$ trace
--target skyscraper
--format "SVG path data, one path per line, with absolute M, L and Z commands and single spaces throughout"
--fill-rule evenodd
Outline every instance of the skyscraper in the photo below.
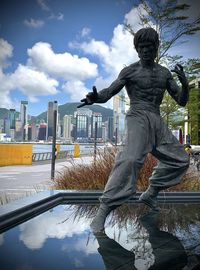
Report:
M 22 128 L 23 140 L 27 140 L 28 138 L 28 116 L 27 111 L 28 101 L 21 101 L 20 114 L 20 119 L 22 124 Z
M 46 135 L 47 125 L 46 123 L 41 123 L 39 127 L 38 140 L 45 140 L 46 139 Z
M 57 101 L 52 101 L 48 102 L 47 119 L 47 127 L 46 140 L 48 140 L 52 138 L 53 137 L 53 133 L 54 117 L 54 110 L 58 111 L 58 106 Z
M 95 136 L 95 122 L 97 122 L 97 133 L 96 138 L 100 138 L 98 139 L 102 138 L 102 114 L 100 113 L 94 113 L 92 114 L 91 125 L 91 138 L 94 138 Z
M 113 97 L 113 104 L 114 128 L 114 132 L 116 139 L 118 143 L 123 141 L 124 140 L 125 132 L 125 111 L 126 99 L 124 90 L 122 90 L 119 94 Z
M 10 129 L 14 129 L 15 131 L 16 123 L 16 110 L 14 109 L 10 109 L 9 113 L 10 125 Z
M 72 116 L 70 115 L 65 115 L 63 119 L 63 138 L 68 141 L 71 141 L 72 139 L 71 133 L 72 129 Z
M 90 122 L 91 114 L 92 116 L 92 111 L 90 109 L 86 108 L 80 108 L 82 109 L 78 109 L 74 114 L 74 115 L 76 119 L 76 130 L 75 139 L 82 140 L 88 140 L 88 139 L 90 136 L 90 131 L 89 133 L 90 128 L 89 128 L 91 124 Z
M 108 139 L 112 141 L 113 139 L 114 133 L 113 132 L 114 130 L 113 117 L 109 117 L 108 120 Z

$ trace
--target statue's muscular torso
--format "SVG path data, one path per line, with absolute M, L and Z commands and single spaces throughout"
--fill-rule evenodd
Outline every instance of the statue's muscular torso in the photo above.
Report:
M 159 107 L 162 102 L 165 90 L 167 90 L 174 100 L 181 106 L 185 106 L 187 102 L 188 98 L 188 88 L 185 82 L 185 90 L 181 91 L 168 69 L 156 63 L 151 66 L 143 67 L 140 61 L 135 63 L 134 63 L 129 66 L 124 68 L 120 73 L 118 77 L 109 87 L 102 90 L 98 92 L 98 96 L 95 102 L 99 103 L 103 103 L 110 99 L 110 98 L 118 93 L 124 87 L 126 88 L 128 95 L 130 99 L 130 110 L 134 109 L 145 109 L 154 111 L 159 113 Z
M 157 107 L 161 104 L 163 97 L 165 91 L 167 86 L 167 80 L 170 74 L 168 70 L 160 65 L 155 63 L 154 66 L 155 67 L 147 68 L 142 67 L 141 63 L 137 62 L 125 68 L 121 71 L 118 79 L 124 84 L 130 99 L 130 103 L 140 102 L 147 102 Z

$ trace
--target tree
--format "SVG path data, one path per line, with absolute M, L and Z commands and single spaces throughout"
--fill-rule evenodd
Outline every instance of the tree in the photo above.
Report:
M 166 59 L 169 55 L 168 54 L 169 49 L 173 47 L 179 40 L 179 44 L 185 42 L 182 40 L 180 41 L 181 38 L 185 36 L 190 36 L 196 34 L 200 29 L 200 16 L 190 21 L 189 20 L 188 16 L 179 15 L 180 13 L 189 9 L 191 5 L 185 4 L 177 4 L 177 0 L 168 0 L 164 1 L 156 0 L 152 1 L 146 0 L 140 0 L 140 4 L 137 8 L 140 20 L 141 27 L 154 27 L 158 33 L 161 41 L 156 61 L 159 62 L 165 57 Z M 130 24 L 125 24 L 125 28 L 133 35 L 135 34 L 135 30 L 133 28 Z
M 198 145 L 200 145 L 200 88 L 193 88 L 190 94 L 190 99 L 188 105 L 187 104 L 189 119 L 190 126 L 191 140 L 191 144 Z
M 156 0 L 152 1 L 146 0 L 140 0 L 140 4 L 137 8 L 140 20 L 141 27 L 151 27 L 155 28 L 159 35 L 160 40 L 160 44 L 157 57 L 156 62 L 164 64 L 170 69 L 174 68 L 175 64 L 179 63 L 184 65 L 187 75 L 192 79 L 200 73 L 200 64 L 199 59 L 188 59 L 185 63 L 182 59 L 183 57 L 179 55 L 171 56 L 168 51 L 175 45 L 184 43 L 183 37 L 188 37 L 197 33 L 200 29 L 200 16 L 191 20 L 189 20 L 188 16 L 184 16 L 179 13 L 182 13 L 190 8 L 190 5 L 186 4 L 177 4 L 177 0 L 168 0 L 164 1 Z M 183 111 L 170 96 L 168 93 L 165 93 L 161 107 L 161 113 L 169 127 L 182 126 L 184 122 L 184 118 Z M 125 24 L 125 28 L 133 35 L 135 35 L 135 31 L 133 27 L 129 24 Z M 183 115 L 182 119 L 180 118 L 181 114 Z
M 184 122 L 185 113 L 181 108 L 176 102 L 174 99 L 172 99 L 170 95 L 166 92 L 162 103 L 160 107 L 161 111 L 161 115 L 169 128 L 174 128 L 174 129 L 178 127 L 183 126 Z
M 191 138 L 191 143 L 199 145 L 200 143 L 200 79 L 198 80 L 200 73 L 200 59 L 196 58 L 197 59 L 189 59 L 185 61 L 184 65 L 189 77 L 190 85 L 190 96 L 189 101 L 187 105 L 187 109 L 189 118 L 189 122 Z

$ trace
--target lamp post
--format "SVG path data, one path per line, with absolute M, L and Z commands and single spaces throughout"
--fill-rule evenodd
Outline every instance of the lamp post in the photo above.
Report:
M 58 152 L 56 150 L 56 139 L 57 123 L 57 101 L 54 101 L 53 119 L 53 130 L 52 147 L 52 151 L 51 168 L 51 179 L 54 179 L 55 173 L 55 164 L 56 154 L 54 153 Z

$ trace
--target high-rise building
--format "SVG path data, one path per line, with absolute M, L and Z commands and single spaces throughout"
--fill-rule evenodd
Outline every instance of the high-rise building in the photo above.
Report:
M 86 108 L 79 108 L 81 109 L 76 109 L 78 110 L 74 112 L 74 114 L 76 121 L 76 127 L 75 131 L 74 138 L 80 140 L 87 140 L 91 135 L 90 127 L 91 125 L 91 120 L 92 112 L 90 109 Z
M 89 117 L 87 115 L 83 114 L 77 114 L 76 117 L 76 139 L 84 139 L 88 138 L 89 124 Z
M 11 140 L 14 141 L 15 137 L 16 120 L 16 113 L 15 109 L 10 109 L 9 113 L 10 127 L 10 132 Z
M 32 124 L 31 137 L 32 141 L 36 141 L 38 136 L 38 131 L 39 129 L 35 123 Z
M 60 113 L 57 112 L 57 129 L 56 130 L 57 138 L 60 138 L 62 133 L 61 124 Z
M 22 124 L 22 128 L 23 140 L 27 140 L 28 138 L 28 112 L 27 114 L 28 101 L 21 101 L 20 112 L 20 119 Z
M 114 128 L 114 124 L 113 117 L 109 117 L 108 120 L 108 139 L 112 141 L 113 140 L 114 132 L 113 134 Z
M 97 122 L 97 137 L 95 137 L 99 139 L 102 138 L 102 114 L 100 113 L 93 113 L 91 119 L 91 138 L 94 138 L 95 136 L 95 122 Z
M 108 121 L 107 121 L 103 123 L 102 124 L 102 139 L 105 143 L 107 141 L 108 137 Z
M 0 119 L 0 133 L 3 133 L 4 131 L 4 119 Z
M 31 141 L 32 139 L 32 125 L 28 125 L 28 141 Z
M 4 118 L 4 133 L 6 133 L 6 135 L 10 135 L 10 119 L 8 118 Z
M 46 140 L 46 136 L 47 124 L 45 123 L 41 123 L 39 127 L 38 138 L 38 140 L 44 140 L 42 141 Z
M 71 141 L 72 139 L 71 133 L 72 131 L 72 116 L 70 115 L 65 115 L 63 118 L 63 138 L 68 141 Z
M 15 128 L 16 126 L 15 131 L 15 140 L 18 141 L 22 141 L 23 139 L 23 128 L 21 120 L 17 119 L 16 122 Z
M 10 125 L 10 129 L 11 129 L 15 130 L 16 126 L 16 110 L 14 109 L 10 109 L 9 113 Z
M 48 102 L 47 119 L 47 129 L 46 140 L 48 140 L 52 138 L 53 137 L 53 133 L 54 119 L 54 112 L 55 110 L 58 111 L 58 106 L 57 101 L 51 101 L 49 102 Z M 56 129 L 57 131 L 57 128 Z
M 113 97 L 113 106 L 114 128 L 114 132 L 117 142 L 118 143 L 123 141 L 124 140 L 125 132 L 125 110 L 126 100 L 124 88 L 119 94 Z

